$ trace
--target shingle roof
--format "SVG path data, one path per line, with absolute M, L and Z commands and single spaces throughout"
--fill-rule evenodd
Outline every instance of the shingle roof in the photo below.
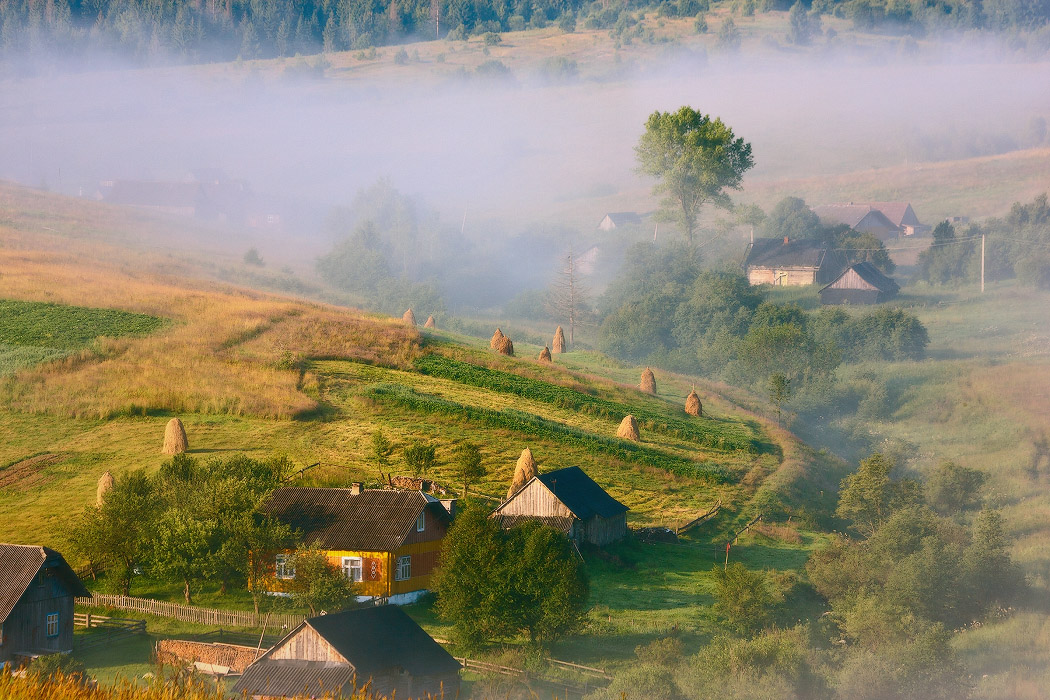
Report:
M 844 271 L 831 282 L 819 291 L 835 287 L 834 285 L 852 270 L 863 280 L 874 287 L 884 292 L 895 294 L 899 291 L 899 287 L 895 280 L 886 276 L 874 265 L 870 262 L 864 261 L 851 266 Z
M 745 268 L 752 266 L 763 267 L 806 267 L 819 268 L 827 253 L 827 249 L 821 242 L 811 239 L 801 239 L 789 240 L 786 244 L 782 238 L 756 238 L 750 246 L 744 264 Z
M 578 467 L 573 466 L 541 474 L 536 477 L 543 484 L 579 519 L 586 520 L 596 515 L 606 519 L 626 512 L 629 508 L 612 497 Z
M 350 489 L 288 487 L 275 490 L 262 509 L 294 528 L 302 530 L 305 544 L 314 544 L 329 549 L 377 551 L 393 551 L 402 544 L 424 508 L 428 508 L 433 516 L 448 522 L 449 514 L 440 503 L 417 491 L 377 490 L 366 490 L 354 495 Z
M 90 596 L 90 594 L 62 556 L 58 552 L 45 547 L 28 545 L 0 544 L 0 623 L 5 620 L 31 584 L 34 578 L 42 568 L 54 568 L 57 574 L 64 579 L 73 596 Z
M 917 224 L 918 220 L 913 216 L 908 216 L 910 206 L 908 202 L 868 202 L 867 204 L 872 208 L 879 211 L 889 220 L 898 227 L 904 224 Z M 912 221 L 906 221 L 905 219 L 915 219 Z
M 460 664 L 397 605 L 379 605 L 310 618 L 303 623 L 311 627 L 356 668 L 358 675 L 366 678 L 399 667 L 415 676 L 450 674 L 459 672 Z
M 345 685 L 348 693 L 353 687 L 355 669 L 351 666 L 320 661 L 278 660 L 265 659 L 248 666 L 232 688 L 232 694 L 239 697 L 245 694 L 249 697 L 260 695 L 264 696 L 307 697 L 337 697 Z

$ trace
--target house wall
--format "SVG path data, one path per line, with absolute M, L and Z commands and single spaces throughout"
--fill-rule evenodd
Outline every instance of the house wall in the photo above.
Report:
M 286 659 L 343 663 L 350 663 L 341 655 L 309 625 L 304 625 L 296 634 L 270 652 L 268 658 L 275 659 Z
M 584 529 L 584 540 L 596 545 L 602 546 L 622 539 L 627 534 L 626 513 L 610 518 L 603 518 L 596 516 L 585 522 Z
M 506 515 L 552 516 L 573 517 L 571 511 L 563 504 L 538 480 L 534 480 L 518 492 L 498 509 L 498 513 Z
M 0 662 L 10 661 L 17 652 L 51 653 L 71 651 L 73 646 L 73 625 L 74 599 L 60 577 L 50 568 L 43 568 L 36 577 L 3 623 L 3 640 L 0 646 Z M 46 618 L 50 613 L 58 613 L 58 635 L 53 637 L 47 637 Z
M 878 290 L 849 289 L 837 289 L 829 288 L 820 292 L 820 299 L 822 304 L 827 305 L 845 304 L 858 305 L 869 305 L 878 303 L 883 301 Z
M 766 284 L 784 286 L 803 286 L 817 283 L 818 268 L 809 267 L 788 267 L 776 268 L 752 266 L 748 268 L 748 280 L 751 285 Z
M 878 288 L 865 281 L 855 270 L 851 268 L 834 283 L 829 289 L 846 290 L 861 290 L 878 292 Z

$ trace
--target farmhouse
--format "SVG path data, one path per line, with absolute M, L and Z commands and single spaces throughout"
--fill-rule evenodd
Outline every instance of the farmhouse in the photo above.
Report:
M 910 236 L 930 230 L 929 226 L 922 225 L 908 202 L 847 202 L 829 204 L 813 207 L 813 211 L 823 222 L 831 224 L 844 224 L 857 231 L 873 234 L 881 240 L 885 241 L 903 236 Z
M 303 622 L 247 668 L 232 689 L 234 695 L 258 698 L 309 697 L 338 697 L 370 683 L 370 689 L 377 697 L 416 698 L 457 698 L 460 688 L 459 663 L 397 606 L 380 605 L 310 618 Z
M 609 231 L 619 227 L 630 225 L 637 225 L 641 223 L 641 218 L 636 212 L 608 212 L 602 219 L 598 225 L 598 229 L 605 231 Z
M 849 267 L 833 281 L 821 289 L 819 293 L 822 304 L 828 305 L 837 304 L 874 304 L 884 302 L 897 294 L 899 287 L 893 279 L 886 276 L 870 262 L 860 262 Z
M 82 596 L 91 596 L 60 553 L 45 547 L 7 544 L 0 544 L 0 664 L 31 658 L 40 655 L 72 651 L 73 644 L 74 598 Z
M 536 475 L 492 512 L 505 528 L 526 520 L 536 520 L 562 531 L 575 542 L 588 542 L 600 546 L 619 540 L 627 534 L 626 514 L 629 509 L 606 492 L 578 467 L 574 466 Z
M 749 244 L 743 266 L 750 285 L 767 284 L 779 286 L 799 286 L 813 284 L 825 284 L 836 277 L 846 266 L 846 261 L 841 254 L 812 239 L 792 239 L 785 237 L 770 239 L 758 238 Z
M 429 588 L 432 574 L 437 566 L 441 542 L 451 521 L 450 513 L 440 501 L 422 492 L 381 489 L 363 489 L 359 483 L 347 488 L 313 488 L 293 487 L 276 489 L 262 509 L 303 533 L 303 543 L 320 547 L 333 565 L 340 567 L 351 580 L 358 583 L 362 597 L 386 598 L 396 604 L 413 602 Z M 275 573 L 278 592 L 283 582 L 294 578 L 294 570 L 289 565 L 290 552 L 275 554 Z

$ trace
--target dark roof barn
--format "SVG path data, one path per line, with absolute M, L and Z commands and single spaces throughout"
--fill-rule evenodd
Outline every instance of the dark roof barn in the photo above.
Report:
M 815 239 L 791 239 L 786 238 L 757 238 L 749 245 L 743 265 L 750 284 L 771 284 L 779 286 L 788 286 L 825 283 L 836 276 L 847 264 L 841 254 Z

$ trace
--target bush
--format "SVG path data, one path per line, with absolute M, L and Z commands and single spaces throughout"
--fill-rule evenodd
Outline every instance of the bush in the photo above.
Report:
M 486 46 L 496 46 L 502 43 L 502 39 L 501 35 L 495 32 L 490 32 L 485 33 L 482 37 L 483 41 Z

